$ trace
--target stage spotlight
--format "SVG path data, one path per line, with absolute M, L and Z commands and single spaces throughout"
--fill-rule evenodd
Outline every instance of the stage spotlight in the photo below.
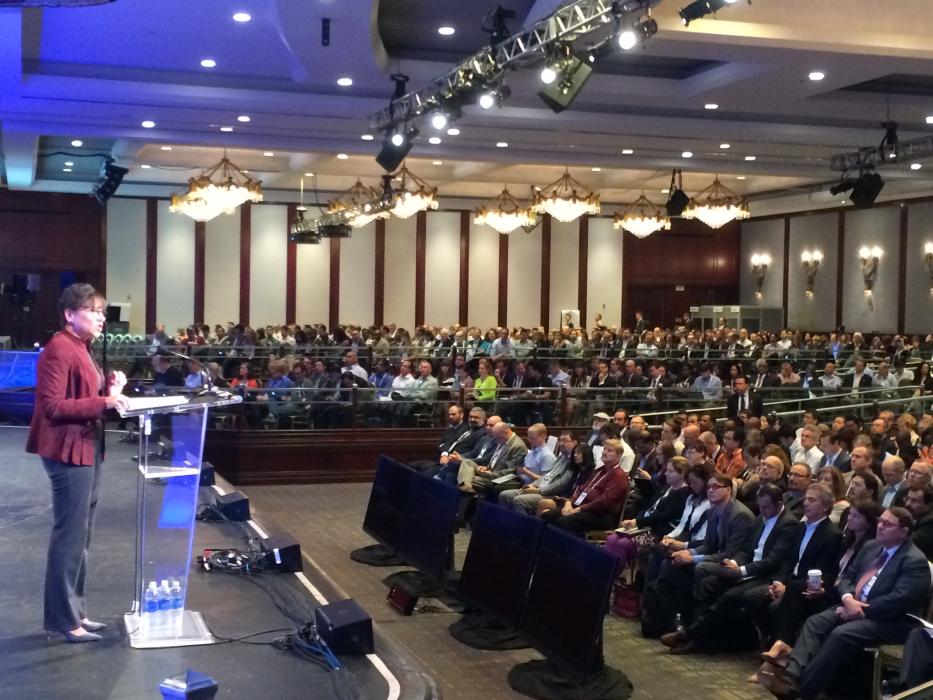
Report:
M 592 67 L 575 56 L 571 56 L 564 63 L 559 79 L 553 82 L 538 93 L 539 98 L 555 112 L 559 113 L 569 107 L 592 74 Z
M 297 209 L 297 216 L 295 222 L 290 226 L 288 238 L 290 242 L 298 244 L 321 244 L 321 237 L 313 223 L 305 219 L 307 208 L 300 205 Z
M 544 67 L 540 74 L 540 79 L 544 84 L 549 85 L 555 82 L 558 74 L 556 68 L 549 65 Z
M 405 132 L 396 132 L 384 139 L 382 148 L 375 161 L 385 170 L 389 172 L 395 171 L 410 151 L 413 145 L 413 140 L 418 134 L 417 129 L 412 129 Z
M 625 29 L 618 34 L 617 41 L 619 48 L 626 51 L 635 47 L 638 42 L 638 36 L 634 29 Z
M 112 158 L 108 158 L 101 164 L 100 175 L 101 179 L 94 187 L 92 191 L 92 197 L 101 205 L 105 205 L 108 200 L 113 196 L 120 185 L 128 169 L 115 165 Z
M 884 182 L 880 175 L 874 172 L 862 173 L 853 185 L 850 197 L 856 208 L 870 208 L 874 203 L 884 186 Z
M 448 119 L 447 115 L 442 112 L 438 112 L 433 114 L 431 118 L 431 123 L 432 127 L 436 130 L 442 130 L 446 127 L 448 123 Z
M 684 26 L 688 26 L 690 22 L 716 12 L 726 6 L 735 4 L 738 0 L 696 0 L 680 10 L 679 15 Z
M 839 183 L 830 188 L 830 194 L 834 196 L 852 189 L 856 181 L 851 178 L 842 178 Z
M 490 109 L 494 106 L 501 106 L 501 103 L 511 95 L 511 90 L 508 85 L 501 83 L 496 86 L 492 87 L 480 96 L 478 102 L 479 106 L 483 109 Z
M 481 95 L 479 99 L 479 106 L 483 109 L 489 110 L 494 106 L 496 101 L 494 93 L 490 92 L 486 92 Z

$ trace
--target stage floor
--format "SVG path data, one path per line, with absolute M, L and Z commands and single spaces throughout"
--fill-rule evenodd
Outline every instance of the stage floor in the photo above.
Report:
M 51 522 L 49 483 L 38 456 L 24 454 L 25 429 L 4 427 L 0 429 L 0 557 L 5 562 L 0 601 L 0 698 L 127 699 L 159 697 L 158 683 L 190 668 L 213 677 L 219 685 L 218 697 L 249 698 L 381 699 L 422 700 L 436 696 L 433 684 L 413 658 L 376 630 L 376 657 L 340 657 L 345 670 L 331 673 L 289 652 L 266 645 L 237 642 L 173 649 L 139 650 L 128 647 L 118 618 L 131 607 L 133 592 L 136 474 L 135 447 L 117 442 L 117 434 L 109 434 L 98 516 L 92 547 L 87 590 L 91 617 L 109 624 L 101 643 L 66 645 L 57 634 L 50 639 L 42 629 L 42 594 L 46 551 Z M 267 630 L 294 627 L 293 622 L 277 609 L 266 588 L 297 618 L 313 622 L 313 610 L 318 604 L 308 585 L 330 602 L 345 598 L 326 574 L 305 562 L 306 585 L 293 574 L 264 574 L 255 578 L 193 569 L 189 579 L 189 608 L 201 612 L 215 637 L 233 638 Z M 198 523 L 194 548 L 245 548 L 247 538 L 258 536 L 244 523 Z M 266 532 L 275 532 L 278 526 L 254 510 L 253 517 Z M 302 542 L 302 551 L 314 555 L 314 538 Z M 285 631 L 250 638 L 251 642 L 269 641 Z

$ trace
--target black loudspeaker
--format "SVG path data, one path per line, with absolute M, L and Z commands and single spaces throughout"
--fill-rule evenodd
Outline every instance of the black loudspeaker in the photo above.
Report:
M 372 621 L 369 615 L 352 599 L 348 599 L 319 607 L 315 611 L 315 624 L 318 632 L 335 654 L 344 654 L 357 655 L 374 653 Z
M 209 487 L 215 485 L 215 477 L 214 468 L 212 464 L 208 462 L 203 462 L 201 469 L 199 486 L 204 487 Z
M 235 521 L 245 521 L 250 520 L 250 516 L 249 499 L 242 492 L 235 491 L 217 498 L 217 507 L 228 520 Z
M 263 565 L 267 570 L 273 570 L 283 572 L 299 572 L 303 570 L 303 565 L 300 546 L 289 534 L 279 534 L 260 540 L 261 549 L 265 554 Z

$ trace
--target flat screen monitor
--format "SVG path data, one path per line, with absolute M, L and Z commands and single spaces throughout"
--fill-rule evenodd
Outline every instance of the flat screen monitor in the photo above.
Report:
M 519 632 L 552 663 L 578 677 L 585 677 L 600 667 L 602 662 L 602 627 L 611 588 L 615 579 L 617 563 L 615 558 L 601 549 L 555 527 L 549 525 L 542 534 L 534 571 L 519 626 Z
M 393 551 L 397 549 L 399 534 L 407 512 L 409 500 L 409 493 L 412 479 L 416 472 L 404 464 L 384 456 L 380 456 L 363 524 L 363 530 L 380 544 Z
M 503 625 L 514 628 L 518 625 L 532 573 L 541 535 L 545 527 L 544 520 L 485 502 L 481 502 L 473 522 L 472 533 L 459 581 L 458 592 L 466 604 L 479 608 Z
M 461 492 L 456 488 L 436 479 L 417 473 L 411 479 L 407 511 L 402 524 L 396 551 L 399 557 L 418 569 L 421 573 L 436 582 L 441 583 L 445 581 L 452 561 L 452 544 Z

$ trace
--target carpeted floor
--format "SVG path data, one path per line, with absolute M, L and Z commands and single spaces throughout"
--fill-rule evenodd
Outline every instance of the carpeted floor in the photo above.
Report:
M 348 594 L 357 600 L 372 616 L 387 637 L 395 641 L 427 669 L 447 700 L 493 700 L 522 697 L 509 689 L 505 676 L 513 665 L 537 656 L 530 650 L 503 652 L 477 651 L 459 644 L 450 636 L 446 628 L 457 617 L 441 608 L 409 617 L 398 615 L 384 602 L 387 591 L 381 579 L 398 569 L 369 567 L 350 560 L 347 552 L 373 542 L 360 530 L 370 489 L 369 484 L 337 484 L 252 487 L 247 490 L 255 518 L 276 523 L 295 535 L 305 552 Z M 771 694 L 744 679 L 757 668 L 754 655 L 671 656 L 658 641 L 642 639 L 636 622 L 609 616 L 604 627 L 604 650 L 607 663 L 625 672 L 635 685 L 634 698 L 664 700 L 699 696 L 708 700 L 770 699 Z M 456 541 L 458 563 L 462 563 L 470 532 L 462 530 Z

